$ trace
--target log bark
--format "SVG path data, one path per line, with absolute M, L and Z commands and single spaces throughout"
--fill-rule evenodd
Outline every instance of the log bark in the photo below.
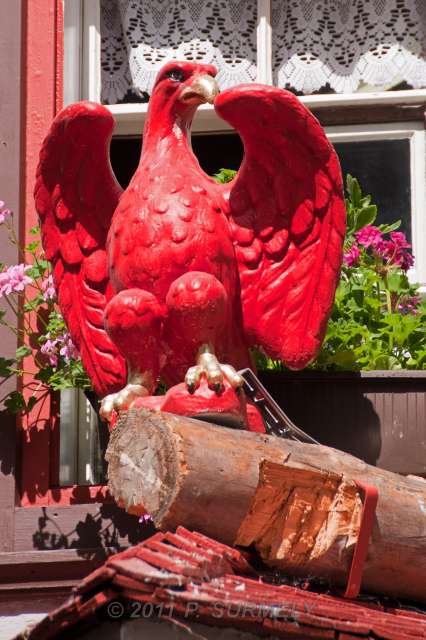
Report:
M 363 577 L 363 590 L 426 602 L 426 482 L 422 479 L 408 478 L 371 466 L 348 454 L 325 446 L 300 443 L 269 436 L 225 428 L 184 417 L 136 408 L 123 414 L 112 432 L 107 454 L 109 465 L 109 487 L 113 496 L 135 512 L 148 511 L 159 529 L 174 529 L 179 525 L 194 529 L 228 544 L 235 543 L 240 528 L 251 507 L 259 482 L 259 469 L 263 461 L 327 475 L 336 493 L 340 480 L 342 492 L 352 496 L 346 506 L 353 505 L 355 515 L 349 529 L 341 531 L 327 548 L 331 552 L 324 554 L 330 578 L 337 584 L 344 585 L 349 573 L 359 521 L 355 512 L 360 506 L 359 494 L 349 489 L 356 480 L 374 485 L 380 490 L 376 518 Z M 286 570 L 285 553 L 269 562 Z M 304 570 L 302 562 L 297 572 L 306 576 L 310 569 Z M 312 477 L 318 485 L 318 476 L 314 473 Z M 243 542 L 242 529 L 239 542 Z

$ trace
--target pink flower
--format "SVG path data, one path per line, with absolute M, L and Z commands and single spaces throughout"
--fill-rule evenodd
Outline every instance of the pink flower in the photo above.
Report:
M 354 244 L 353 244 L 348 252 L 344 254 L 343 259 L 344 263 L 348 266 L 350 267 L 354 265 L 358 262 L 361 253 L 358 247 Z
M 390 235 L 391 239 L 394 243 L 396 245 L 401 248 L 411 248 L 411 244 L 408 243 L 405 234 L 402 232 L 391 232 Z
M 395 252 L 395 246 L 393 242 L 389 240 L 380 240 L 375 246 L 375 253 L 379 256 L 387 260 L 393 256 Z
M 31 267 L 22 263 L 20 264 L 9 267 L 0 273 L 0 296 L 10 295 L 12 293 L 24 291 L 25 286 L 32 283 L 32 278 L 26 275 L 26 271 L 30 269 Z
M 43 293 L 43 297 L 46 302 L 50 299 L 55 299 L 56 295 L 56 292 L 53 283 L 53 278 L 50 274 L 47 278 L 42 281 L 41 286 Z
M 75 360 L 79 358 L 79 353 L 71 338 L 71 336 L 67 333 L 59 339 L 63 345 L 59 352 L 62 357 L 68 362 L 71 360 Z
M 41 347 L 40 352 L 48 356 L 50 364 L 53 366 L 57 366 L 58 360 L 58 355 L 57 351 L 58 339 L 51 340 L 49 337 L 49 334 L 47 334 L 48 339 L 46 341 Z
M 145 515 L 140 516 L 139 521 L 139 523 L 144 524 L 153 521 L 151 515 L 147 514 L 143 514 Z
M 12 216 L 12 212 L 9 208 L 3 209 L 3 208 L 5 204 L 4 202 L 0 200 L 0 224 L 4 223 L 6 219 Z
M 68 363 L 71 359 L 75 360 L 79 358 L 79 353 L 71 338 L 70 334 L 67 332 L 62 335 L 60 335 L 53 339 L 51 339 L 49 332 L 45 336 L 46 340 L 41 348 L 41 352 L 47 356 L 48 356 L 51 366 L 57 366 L 59 357 L 62 356 Z
M 393 264 L 401 267 L 404 271 L 408 271 L 408 269 L 412 267 L 414 263 L 414 259 L 413 255 L 409 252 L 401 249 L 397 249 L 395 256 L 393 260 Z
M 393 234 L 392 232 L 391 237 L 396 235 L 396 238 L 392 238 L 392 240 L 383 240 L 379 242 L 375 248 L 375 252 L 381 257 L 386 260 L 388 264 L 398 266 L 403 270 L 406 271 L 414 265 L 414 259 L 410 251 L 406 250 L 412 246 L 406 241 L 405 235 L 402 233 Z
M 368 225 L 354 234 L 359 244 L 367 248 L 371 246 L 375 247 L 382 239 L 382 233 L 376 226 Z
M 398 310 L 404 315 L 410 314 L 414 315 L 418 315 L 418 312 L 417 308 L 421 301 L 421 298 L 418 296 L 403 296 L 400 301 L 398 305 Z
M 391 232 L 390 235 L 395 248 L 395 254 L 392 261 L 394 265 L 395 264 L 399 266 L 406 272 L 414 263 L 414 259 L 411 253 L 408 249 L 411 249 L 411 244 L 407 242 L 406 235 L 402 232 Z

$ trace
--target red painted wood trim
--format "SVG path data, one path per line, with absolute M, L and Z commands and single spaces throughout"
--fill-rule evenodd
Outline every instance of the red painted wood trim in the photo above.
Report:
M 27 243 L 29 239 L 29 229 L 38 223 L 34 205 L 33 196 L 34 180 L 40 146 L 56 111 L 56 34 L 57 0 L 24 0 L 23 5 L 23 48 L 22 71 L 23 76 L 22 117 L 22 152 L 20 238 L 21 243 Z M 20 480 L 21 484 L 22 504 L 46 504 L 46 496 L 50 482 L 50 437 L 52 428 L 50 400 L 47 398 L 30 416 L 21 421 L 22 439 Z M 34 363 L 28 358 L 24 365 L 27 371 L 35 371 Z
M 64 79 L 63 75 L 64 63 L 64 13 L 63 0 L 55 0 L 56 4 L 55 29 L 55 109 L 55 115 L 63 108 L 63 93 Z
M 22 61 L 23 89 L 22 100 L 21 197 L 20 242 L 25 243 L 30 241 L 29 230 L 38 223 L 34 205 L 33 193 L 36 169 L 40 147 L 54 117 L 63 106 L 63 0 L 24 0 L 23 5 L 23 56 Z M 19 427 L 21 436 L 20 479 L 21 506 L 32 506 L 102 502 L 108 500 L 106 487 L 79 487 L 57 488 L 59 472 L 59 423 L 56 403 L 47 397 L 42 406 L 37 406 L 30 416 L 21 421 Z M 36 371 L 34 363 L 30 360 L 25 363 L 26 371 Z

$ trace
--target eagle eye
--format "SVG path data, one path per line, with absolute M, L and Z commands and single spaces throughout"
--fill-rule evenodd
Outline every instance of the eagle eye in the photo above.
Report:
M 184 76 L 183 72 L 179 69 L 173 69 L 166 73 L 167 77 L 176 82 L 181 82 L 184 80 Z

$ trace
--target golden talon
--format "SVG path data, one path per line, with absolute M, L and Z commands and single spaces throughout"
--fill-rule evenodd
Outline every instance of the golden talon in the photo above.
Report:
M 243 379 L 237 372 L 234 367 L 228 364 L 220 364 L 210 345 L 203 345 L 199 350 L 197 360 L 197 364 L 189 369 L 185 377 L 185 381 L 189 392 L 192 394 L 199 385 L 201 376 L 205 376 L 209 387 L 219 394 L 223 391 L 225 378 L 234 389 L 240 388 L 243 384 Z
M 114 411 L 122 411 L 128 409 L 138 397 L 145 397 L 149 393 L 145 386 L 140 384 L 128 383 L 125 387 L 118 392 L 105 396 L 101 402 L 100 415 L 103 420 L 110 421 Z

